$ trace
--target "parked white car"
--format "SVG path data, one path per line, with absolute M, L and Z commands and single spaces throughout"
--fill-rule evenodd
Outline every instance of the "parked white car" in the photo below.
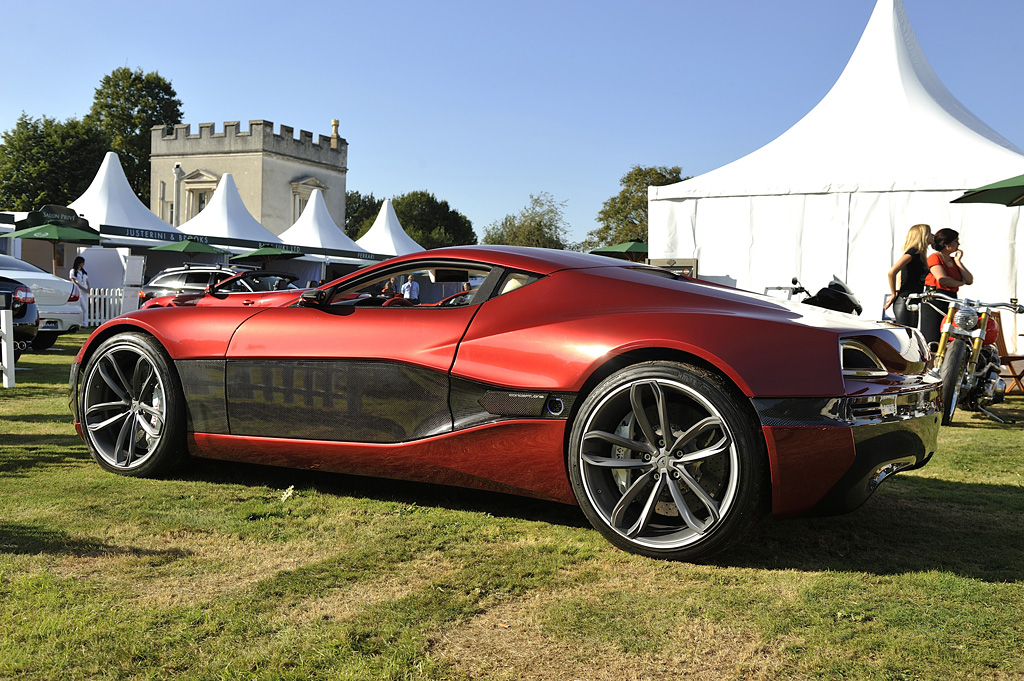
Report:
M 11 256 L 0 254 L 0 275 L 18 280 L 31 288 L 35 297 L 39 315 L 38 333 L 32 343 L 32 348 L 36 350 L 45 350 L 52 346 L 60 334 L 78 332 L 84 325 L 84 314 L 79 302 L 79 290 L 75 283 L 53 275 L 31 264 Z

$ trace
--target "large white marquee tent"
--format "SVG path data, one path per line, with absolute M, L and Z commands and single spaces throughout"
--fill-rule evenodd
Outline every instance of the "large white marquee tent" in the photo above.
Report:
M 1018 229 L 1019 209 L 987 204 L 949 204 L 966 190 L 1024 173 L 1024 153 L 977 118 L 945 88 L 923 54 L 901 0 L 879 0 L 855 51 L 836 84 L 815 108 L 780 137 L 743 158 L 693 179 L 649 190 L 649 254 L 652 259 L 697 258 L 699 276 L 760 292 L 766 287 L 784 285 L 795 275 L 809 288 L 821 287 L 837 274 L 859 295 L 867 316 L 879 317 L 887 289 L 886 273 L 901 252 L 907 229 L 918 222 L 960 231 L 965 264 L 976 274 L 976 284 L 962 289 L 961 296 L 1003 300 L 1019 295 L 1023 276 L 1016 262 L 1024 237 Z
M 426 250 L 406 234 L 401 226 L 390 199 L 385 199 L 376 219 L 371 227 L 356 243 L 362 248 L 370 252 L 391 255 L 401 255 Z

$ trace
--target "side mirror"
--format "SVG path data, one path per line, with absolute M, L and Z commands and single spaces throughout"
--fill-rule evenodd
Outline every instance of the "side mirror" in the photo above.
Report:
M 320 307 L 326 302 L 326 291 L 315 289 L 303 291 L 300 297 L 299 306 L 304 307 Z

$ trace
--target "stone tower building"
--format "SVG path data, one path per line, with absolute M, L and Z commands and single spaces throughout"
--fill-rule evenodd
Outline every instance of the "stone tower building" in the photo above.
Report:
M 348 142 L 338 135 L 338 120 L 332 120 L 332 134 L 314 142 L 312 133 L 302 130 L 296 140 L 293 127 L 281 125 L 279 134 L 274 133 L 272 121 L 251 120 L 248 131 L 240 131 L 238 121 L 224 122 L 223 132 L 215 132 L 213 123 L 200 124 L 198 134 L 191 134 L 191 125 L 157 126 L 151 130 L 151 211 L 173 226 L 179 226 L 199 213 L 212 196 L 223 174 L 232 173 L 245 207 L 270 233 L 279 234 L 296 222 L 314 189 L 321 189 L 332 218 L 339 227 L 344 227 Z

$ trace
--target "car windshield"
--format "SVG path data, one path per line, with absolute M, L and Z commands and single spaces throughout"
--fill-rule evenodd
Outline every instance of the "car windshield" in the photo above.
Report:
M 248 273 L 230 280 L 219 286 L 219 291 L 230 293 L 258 291 L 263 292 L 277 291 L 298 288 L 292 283 L 296 277 L 286 274 L 252 273 Z
M 46 274 L 45 271 L 31 264 L 10 256 L 0 254 L 0 268 L 17 270 L 38 273 L 40 272 Z

